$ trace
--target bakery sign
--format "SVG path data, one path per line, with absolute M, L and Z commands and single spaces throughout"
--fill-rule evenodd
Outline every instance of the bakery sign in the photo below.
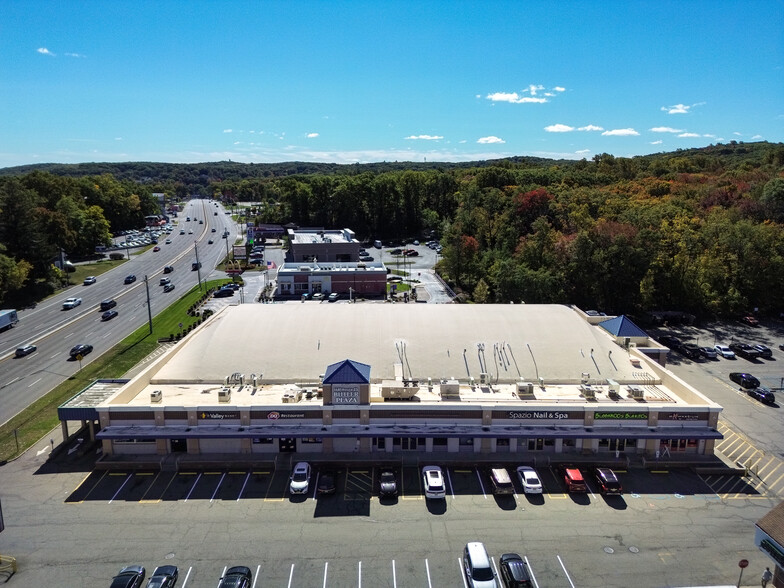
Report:
M 360 403 L 360 384 L 351 384 L 337 383 L 332 385 L 332 405 L 356 405 Z
M 594 420 L 648 420 L 648 412 L 630 412 L 598 411 L 594 413 Z

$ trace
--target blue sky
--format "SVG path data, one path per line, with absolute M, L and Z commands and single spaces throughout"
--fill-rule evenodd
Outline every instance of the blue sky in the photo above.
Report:
M 784 141 L 784 1 L 537 2 L 319 1 L 71 1 L 3 0 L 0 4 L 0 167 L 44 162 L 131 161 L 197 162 L 227 160 L 242 162 L 312 161 L 341 163 L 383 161 L 464 161 L 519 155 L 581 159 L 601 153 L 628 156 L 734 141 Z

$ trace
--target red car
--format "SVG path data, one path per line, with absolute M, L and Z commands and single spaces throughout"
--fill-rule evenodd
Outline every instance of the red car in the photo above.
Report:
M 742 317 L 741 322 L 749 326 L 755 327 L 759 326 L 759 321 L 753 316 L 750 315 Z
M 155 246 L 153 249 L 154 252 L 156 252 L 160 251 L 160 247 L 159 246 Z

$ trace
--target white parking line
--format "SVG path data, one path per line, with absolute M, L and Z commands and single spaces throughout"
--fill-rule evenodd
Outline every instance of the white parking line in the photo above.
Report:
M 463 582 L 463 584 L 464 588 L 468 588 L 467 581 L 465 577 L 465 575 L 463 571 L 463 565 L 460 557 L 458 556 L 457 560 L 458 562 L 460 576 Z M 428 575 L 428 579 L 429 581 L 429 577 Z
M 215 588 L 219 588 L 221 579 L 222 579 L 225 574 L 227 569 L 228 569 L 228 566 L 224 566 L 223 570 L 220 577 L 218 581 L 218 586 Z
M 314 483 L 314 487 L 312 499 L 315 500 L 316 498 L 318 485 L 319 475 L 320 477 L 320 472 L 318 472 Z
M 127 483 L 131 478 L 133 474 L 126 475 L 126 479 L 120 487 L 109 501 L 108 504 L 111 504 L 116 497 L 122 490 Z
M 447 467 L 446 469 L 447 477 L 449 481 L 450 491 L 451 494 L 454 500 L 455 496 L 453 486 L 451 479 L 451 477 L 449 473 L 449 469 Z
M 250 470 L 246 475 L 246 477 L 238 497 L 237 500 L 239 502 L 244 492 L 246 486 L 249 480 L 249 478 L 251 474 Z
M 212 503 L 226 475 L 226 474 L 224 471 L 215 490 L 210 500 L 210 503 Z
M 291 588 L 292 585 L 293 575 L 295 564 L 292 563 L 290 572 L 289 581 L 287 587 L 287 588 Z
M 495 574 L 496 578 L 500 579 L 500 575 L 498 569 L 496 565 L 495 559 L 492 557 L 491 556 L 491 560 Z
M 428 584 L 428 588 L 432 588 L 432 584 L 430 576 L 429 564 L 427 559 L 425 559 L 426 574 L 427 576 Z
M 193 568 L 192 567 L 189 567 L 184 582 L 183 580 L 182 588 L 186 588 L 187 583 L 191 572 Z
M 260 563 L 257 567 L 252 586 L 252 588 L 255 588 L 258 581 L 260 570 Z M 293 563 L 292 565 L 292 573 L 293 571 Z
M 188 494 L 183 502 L 187 502 L 196 486 L 197 485 L 199 480 L 203 473 L 199 473 L 194 483 L 188 493 Z
M 323 588 L 326 588 L 327 584 L 327 578 L 328 566 L 328 562 L 325 562 L 324 573 L 323 584 Z
M 477 476 L 484 498 L 487 499 L 487 495 L 482 481 L 480 472 L 478 468 L 475 468 L 475 472 Z
M 392 574 L 393 584 L 393 588 L 397 588 L 396 579 L 396 575 L 395 560 L 392 560 Z
M 539 588 L 538 581 L 537 581 L 527 556 L 524 556 L 524 559 L 528 568 L 529 572 L 535 588 Z
M 570 577 L 568 571 L 567 571 L 565 566 L 559 555 L 557 555 L 557 558 L 568 580 L 571 587 L 571 588 L 575 588 L 575 586 Z
M 362 563 L 360 560 L 358 563 L 358 588 L 361 588 L 362 584 Z

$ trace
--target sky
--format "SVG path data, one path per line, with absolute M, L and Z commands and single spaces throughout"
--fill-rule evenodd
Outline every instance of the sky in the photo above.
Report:
M 784 0 L 574 1 L 333 1 L 1 0 L 0 5 L 0 167 L 39 163 L 148 161 L 182 163 L 225 161 L 264 163 L 295 161 L 346 163 L 388 161 L 470 161 L 517 156 L 580 159 L 606 153 L 626 157 L 734 141 L 784 141 Z

